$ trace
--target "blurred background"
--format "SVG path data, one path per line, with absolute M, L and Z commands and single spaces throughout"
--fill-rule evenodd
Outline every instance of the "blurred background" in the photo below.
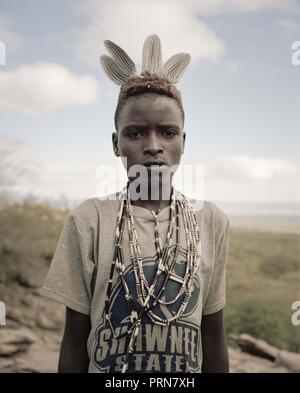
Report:
M 55 372 L 64 321 L 64 307 L 40 297 L 38 292 L 50 264 L 64 220 L 70 210 L 86 198 L 103 195 L 118 190 L 125 180 L 125 173 L 103 182 L 103 168 L 109 166 L 119 173 L 119 164 L 113 154 L 111 136 L 114 129 L 113 119 L 119 88 L 107 79 L 99 65 L 99 55 L 106 53 L 102 40 L 109 39 L 120 45 L 135 61 L 140 73 L 142 48 L 145 37 L 154 33 L 160 35 L 164 61 L 177 52 L 190 52 L 192 60 L 178 86 L 182 93 L 186 117 L 185 129 L 187 138 L 182 164 L 202 167 L 201 179 L 194 178 L 201 186 L 201 198 L 214 202 L 228 215 L 231 223 L 227 283 L 226 327 L 230 346 L 231 372 L 286 372 L 299 370 L 300 327 L 292 323 L 292 303 L 300 299 L 300 138 L 299 134 L 300 76 L 300 56 L 296 50 L 300 45 L 300 2 L 296 0 L 112 0 L 108 3 L 101 0 L 22 0 L 0 0 L 0 300 L 6 304 L 6 326 L 0 326 L 0 372 Z

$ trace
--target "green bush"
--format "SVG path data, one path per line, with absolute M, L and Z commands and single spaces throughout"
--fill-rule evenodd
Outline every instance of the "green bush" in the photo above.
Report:
M 289 272 L 294 272 L 298 270 L 299 270 L 299 263 L 297 259 L 291 257 L 279 255 L 275 255 L 267 258 L 263 260 L 260 264 L 260 268 L 261 272 L 268 276 L 275 278 L 279 278 L 282 275 Z
M 254 296 L 248 297 L 245 294 L 242 298 L 232 301 L 225 310 L 225 324 L 227 333 L 232 333 L 239 334 L 246 333 L 263 340 L 279 348 L 295 352 L 300 352 L 300 329 L 296 327 L 292 326 L 290 318 L 291 312 L 290 308 L 269 300 L 263 300 Z
M 227 331 L 238 334 L 246 333 L 270 342 L 270 340 L 274 341 L 273 338 L 277 336 L 280 322 L 278 316 L 266 305 L 256 299 L 256 300 L 247 299 L 243 301 L 236 303 L 234 307 L 230 307 L 226 316 L 226 327 Z

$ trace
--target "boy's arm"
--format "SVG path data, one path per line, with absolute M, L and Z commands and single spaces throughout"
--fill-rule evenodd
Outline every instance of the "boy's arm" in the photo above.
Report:
M 203 352 L 202 373 L 229 373 L 229 362 L 228 353 L 224 328 L 223 317 L 223 310 L 220 311 L 212 314 L 207 315 L 203 315 L 202 319 L 201 328 L 202 348 Z
M 58 373 L 88 373 L 89 359 L 87 351 L 87 340 L 91 330 L 90 316 L 75 311 L 67 307 L 66 310 L 66 320 L 64 333 L 61 346 L 58 369 Z

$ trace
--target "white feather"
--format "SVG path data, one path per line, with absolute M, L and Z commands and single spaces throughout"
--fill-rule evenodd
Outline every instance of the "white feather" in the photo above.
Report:
M 133 61 L 132 60 L 125 51 L 116 44 L 113 42 L 109 40 L 105 40 L 104 43 L 106 47 L 110 54 L 113 58 L 119 65 L 123 72 L 130 77 L 134 74 L 136 73 L 136 67 Z
M 142 72 L 149 71 L 147 72 L 153 73 L 157 73 L 161 72 L 161 44 L 158 35 L 151 35 L 146 38 L 143 48 L 142 63 Z
M 178 53 L 169 58 L 163 67 L 163 73 L 168 80 L 173 83 L 177 83 L 181 76 L 182 76 L 183 72 L 190 61 L 190 55 L 185 53 Z
M 120 67 L 118 63 L 115 60 L 108 56 L 104 55 L 103 55 L 101 56 L 100 57 L 100 62 L 104 70 L 107 75 L 112 81 L 118 85 L 122 85 L 127 82 L 129 78 Z

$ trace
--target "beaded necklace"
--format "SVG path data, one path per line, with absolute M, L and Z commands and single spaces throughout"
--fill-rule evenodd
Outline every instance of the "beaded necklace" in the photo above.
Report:
M 136 340 L 140 329 L 142 318 L 146 314 L 154 324 L 168 326 L 173 321 L 180 318 L 183 314 L 190 300 L 194 286 L 194 278 L 199 266 L 200 257 L 199 253 L 200 247 L 200 238 L 198 226 L 194 211 L 188 199 L 182 194 L 172 188 L 170 210 L 170 218 L 165 246 L 162 248 L 161 239 L 158 227 L 159 220 L 157 214 L 152 210 L 155 221 L 154 235 L 158 262 L 153 280 L 150 284 L 146 279 L 143 268 L 143 258 L 133 216 L 128 182 L 122 191 L 118 215 L 117 214 L 113 258 L 105 300 L 105 317 L 115 339 L 119 339 L 125 336 L 129 336 L 126 358 L 122 368 L 122 374 L 128 369 L 129 357 L 133 353 Z M 117 335 L 112 324 L 109 309 L 113 278 L 116 269 L 125 293 L 125 298 L 128 306 L 131 325 L 125 333 Z M 130 292 L 124 276 L 125 268 L 122 246 L 121 246 L 124 228 L 125 216 L 127 217 L 130 257 L 133 268 L 137 296 L 137 300 L 141 306 L 138 314 L 134 306 L 132 294 Z M 187 244 L 187 259 L 184 277 L 177 275 L 173 269 L 177 259 L 180 242 L 180 232 L 179 209 L 181 209 Z M 162 318 L 151 310 L 156 304 L 171 305 L 178 301 L 182 296 L 183 300 L 176 313 L 170 318 Z M 181 285 L 180 289 L 175 297 L 167 301 L 162 299 L 168 280 L 173 280 Z M 162 286 L 157 295 L 153 294 L 162 273 L 165 275 Z M 173 229 L 176 218 L 176 233 L 175 250 L 171 256 L 171 247 L 173 240 Z

